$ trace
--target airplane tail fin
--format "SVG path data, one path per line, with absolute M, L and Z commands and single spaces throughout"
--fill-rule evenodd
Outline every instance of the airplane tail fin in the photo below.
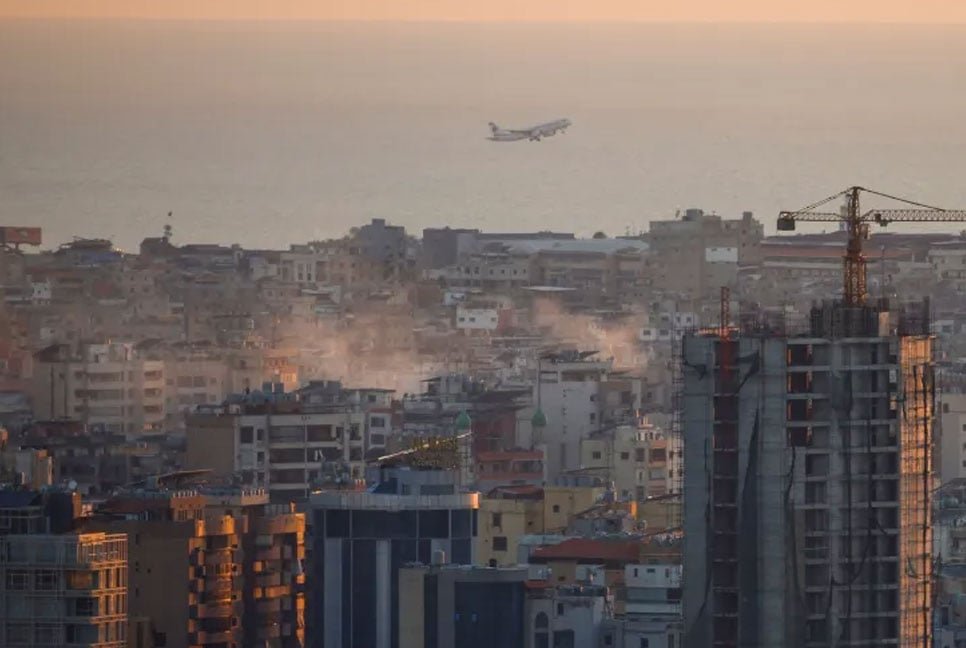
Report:
M 493 122 L 489 122 L 489 126 L 491 130 L 492 133 L 495 134 L 499 131 L 499 127 Z

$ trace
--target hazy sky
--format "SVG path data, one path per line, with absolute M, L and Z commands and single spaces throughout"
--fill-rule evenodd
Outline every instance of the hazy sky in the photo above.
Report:
M 113 17 L 181 19 L 300 19 L 419 20 L 578 20 L 711 21 L 790 21 L 925 22 L 929 23 L 966 22 L 966 0 L 556 0 L 0 0 L 0 16 L 39 17 Z

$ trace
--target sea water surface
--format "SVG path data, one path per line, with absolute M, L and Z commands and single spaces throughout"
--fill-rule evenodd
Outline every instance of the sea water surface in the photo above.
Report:
M 493 230 L 549 229 L 616 234 L 646 230 L 648 221 L 693 206 L 731 216 L 752 209 L 771 229 L 778 208 L 795 208 L 855 183 L 949 207 L 966 207 L 966 29 L 962 26 L 827 25 L 254 23 L 0 20 L 0 224 L 44 226 L 46 247 L 79 236 L 108 237 L 131 249 L 145 236 L 158 236 L 170 210 L 176 242 L 215 241 L 265 248 L 345 233 L 349 227 L 379 216 L 413 231 L 444 224 Z M 487 142 L 487 122 L 519 127 L 567 116 L 574 122 L 569 133 L 538 142 Z

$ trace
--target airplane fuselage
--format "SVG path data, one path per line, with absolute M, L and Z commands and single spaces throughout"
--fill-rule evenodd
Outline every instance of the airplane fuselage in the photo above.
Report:
M 498 141 L 502 142 L 511 141 L 517 141 L 527 139 L 531 141 L 540 141 L 541 138 L 552 136 L 559 132 L 564 132 L 571 124 L 570 119 L 561 119 L 524 129 L 503 129 L 491 122 L 490 125 L 492 135 L 488 139 L 492 141 Z

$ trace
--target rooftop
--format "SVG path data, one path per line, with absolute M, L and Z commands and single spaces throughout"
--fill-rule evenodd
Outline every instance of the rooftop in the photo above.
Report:
M 642 546 L 646 543 L 639 537 L 626 537 L 624 538 L 572 538 L 555 545 L 541 547 L 535 550 L 531 556 L 531 561 L 538 562 L 545 562 L 557 560 L 575 560 L 579 562 L 635 562 L 640 560 Z

